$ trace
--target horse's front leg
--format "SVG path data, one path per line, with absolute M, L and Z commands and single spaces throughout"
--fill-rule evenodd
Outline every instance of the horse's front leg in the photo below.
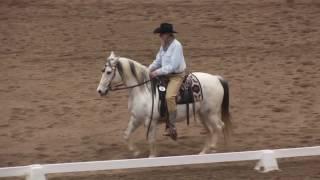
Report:
M 148 136 L 149 149 L 150 151 L 149 158 L 155 157 L 157 156 L 156 143 L 156 126 L 157 124 L 155 119 L 154 118 L 152 122 L 151 122 Z M 150 120 L 145 121 L 149 123 L 150 121 Z
M 140 126 L 142 121 L 140 121 L 133 116 L 131 116 L 129 121 L 128 126 L 124 133 L 124 138 L 128 146 L 129 150 L 133 152 L 133 154 L 135 157 L 139 155 L 140 153 L 140 152 L 132 140 L 132 133 Z

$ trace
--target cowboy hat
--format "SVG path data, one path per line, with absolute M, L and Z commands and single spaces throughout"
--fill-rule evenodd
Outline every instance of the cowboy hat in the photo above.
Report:
M 158 26 L 154 31 L 155 35 L 157 33 L 162 33 L 160 34 L 165 33 L 177 33 L 177 32 L 173 30 L 173 25 L 169 23 L 161 23 L 159 28 Z

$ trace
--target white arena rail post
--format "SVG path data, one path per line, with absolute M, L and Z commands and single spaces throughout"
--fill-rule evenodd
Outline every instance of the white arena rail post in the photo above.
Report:
M 46 180 L 46 177 L 44 173 L 43 168 L 41 165 L 37 164 L 38 165 L 31 165 L 30 167 L 30 171 L 26 178 L 26 180 Z
M 262 156 L 258 163 L 256 165 L 254 169 L 256 170 L 264 173 L 272 171 L 279 170 L 278 163 L 277 164 L 277 159 L 275 158 L 275 154 L 273 150 L 265 150 L 261 151 L 263 152 Z

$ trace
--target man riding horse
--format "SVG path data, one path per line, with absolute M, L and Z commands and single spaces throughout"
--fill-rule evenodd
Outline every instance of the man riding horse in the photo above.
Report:
M 159 27 L 154 30 L 154 34 L 159 34 L 161 42 L 161 46 L 158 53 L 157 52 L 156 58 L 153 62 L 149 67 L 150 73 L 150 78 L 154 78 L 160 76 L 166 76 L 169 80 L 167 88 L 166 97 L 167 104 L 168 110 L 168 115 L 169 113 L 168 120 L 169 120 L 168 127 L 170 137 L 175 140 L 177 139 L 177 131 L 175 125 L 176 118 L 177 114 L 176 99 L 177 94 L 185 76 L 186 65 L 183 53 L 183 49 L 181 43 L 175 38 L 174 33 L 178 33 L 173 29 L 173 25 L 168 23 L 162 23 Z

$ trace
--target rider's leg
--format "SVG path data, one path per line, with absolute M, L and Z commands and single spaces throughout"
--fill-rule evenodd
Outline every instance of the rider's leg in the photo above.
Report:
M 176 97 L 182 83 L 183 82 L 184 74 L 175 74 L 169 76 L 169 81 L 166 94 L 166 99 L 168 108 L 169 116 L 169 129 L 170 135 L 173 140 L 176 140 L 177 136 L 177 134 L 175 124 L 177 114 L 176 113 Z

